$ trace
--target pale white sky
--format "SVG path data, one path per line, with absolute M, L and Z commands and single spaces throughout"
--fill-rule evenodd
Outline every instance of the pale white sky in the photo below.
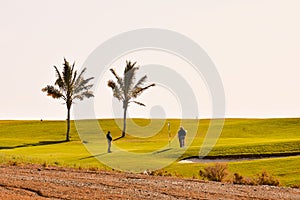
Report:
M 158 0 L 147 1 L 135 0 L 88 1 L 54 0 L 50 1 L 30 0 L 25 1 L 5 0 L 0 0 L 0 65 L 1 69 L 0 80 L 1 95 L 0 102 L 0 119 L 65 119 L 66 111 L 62 101 L 54 100 L 41 92 L 41 88 L 49 84 L 53 84 L 55 80 L 53 65 L 60 67 L 64 57 L 71 61 L 75 60 L 79 69 L 92 51 L 105 41 L 120 33 L 140 28 L 158 28 L 172 30 L 185 35 L 199 44 L 207 53 L 214 62 L 223 82 L 226 98 L 226 117 L 300 117 L 300 95 L 298 87 L 300 86 L 300 28 L 299 24 L 300 14 L 300 1 L 296 0 L 194 0 L 186 1 L 166 0 L 162 1 Z M 150 98 L 160 98 L 154 94 L 163 93 L 163 88 L 150 90 L 140 99 L 149 106 L 143 110 L 134 106 L 130 107 L 130 116 L 151 117 L 151 112 L 158 114 L 163 112 L 155 106 L 160 103 Z M 110 117 L 109 104 L 103 108 L 99 105 L 113 100 L 105 84 L 104 93 L 96 92 L 95 109 L 97 117 Z M 208 91 L 201 86 L 199 105 L 201 109 L 199 116 L 208 117 L 211 111 Z M 140 65 L 162 62 L 167 65 L 173 58 L 161 56 L 159 61 L 132 54 L 128 57 L 133 60 L 137 60 Z M 175 117 L 180 115 L 180 105 L 174 105 L 173 110 L 167 100 L 161 103 L 167 117 Z M 163 99 L 173 98 L 171 94 L 166 91 Z M 114 64 L 123 63 L 128 58 L 121 58 Z M 103 86 L 97 85 L 100 91 Z M 107 80 L 112 77 L 108 74 Z M 176 98 L 171 101 L 176 103 Z

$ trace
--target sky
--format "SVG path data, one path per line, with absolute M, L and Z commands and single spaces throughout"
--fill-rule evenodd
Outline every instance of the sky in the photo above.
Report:
M 62 101 L 53 99 L 41 92 L 41 88 L 49 84 L 54 84 L 55 80 L 54 65 L 61 68 L 64 56 L 71 62 L 76 61 L 76 69 L 80 70 L 91 53 L 104 42 L 115 36 L 128 31 L 144 28 L 154 28 L 171 30 L 186 36 L 199 45 L 207 54 L 213 62 L 219 74 L 224 87 L 226 111 L 224 117 L 266 118 L 273 117 L 300 117 L 300 94 L 297 89 L 300 84 L 300 28 L 299 24 L 300 14 L 300 1 L 296 0 L 196 0 L 179 1 L 173 0 L 161 1 L 157 0 L 147 1 L 136 0 L 86 1 L 57 0 L 47 1 L 29 0 L 25 1 L 7 0 L 0 0 L 0 65 L 1 69 L 0 80 L 1 95 L 0 102 L 0 119 L 66 119 L 66 109 Z M 142 67 L 153 64 L 167 66 L 172 70 L 182 74 L 185 80 L 191 85 L 195 93 L 199 112 L 189 117 L 210 118 L 212 111 L 211 95 L 203 78 L 193 77 L 194 74 L 188 63 L 170 53 L 143 50 L 126 54 L 115 59 L 106 69 L 113 67 L 117 72 L 121 73 L 127 59 L 135 61 Z M 171 117 L 178 118 L 182 117 L 182 105 L 169 86 L 158 85 L 150 89 L 137 100 L 144 102 L 147 106 L 142 108 L 134 105 L 129 106 L 129 117 Z M 112 93 L 106 85 L 107 80 L 112 79 L 112 75 L 107 70 L 101 79 L 95 85 L 94 111 L 97 118 L 121 117 L 121 104 L 112 98 Z M 151 74 L 147 74 L 149 83 L 151 83 Z M 178 66 L 186 66 L 187 72 Z M 138 74 L 139 78 L 144 74 Z M 79 104 L 84 102 L 75 102 Z

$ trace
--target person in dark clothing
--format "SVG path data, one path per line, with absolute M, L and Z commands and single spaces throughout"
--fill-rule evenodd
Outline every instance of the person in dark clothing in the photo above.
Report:
M 110 134 L 110 132 L 109 130 L 106 136 L 108 144 L 108 148 L 107 152 L 110 153 L 111 153 L 111 146 L 112 138 Z
M 180 148 L 184 148 L 185 144 L 186 129 L 185 131 L 183 127 L 180 127 L 179 131 L 178 132 L 178 136 L 180 147 Z

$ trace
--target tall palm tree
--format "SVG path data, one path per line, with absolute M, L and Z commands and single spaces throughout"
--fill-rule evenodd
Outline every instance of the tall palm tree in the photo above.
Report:
M 125 137 L 126 131 L 126 116 L 128 107 L 131 102 L 135 103 L 141 106 L 146 106 L 143 103 L 136 101 L 133 100 L 143 93 L 142 92 L 149 88 L 153 86 L 155 86 L 155 84 L 151 84 L 145 87 L 143 87 L 143 85 L 146 81 L 147 77 L 146 75 L 141 78 L 138 82 L 134 84 L 136 72 L 139 68 L 138 66 L 135 66 L 136 62 L 132 63 L 130 62 L 132 61 L 126 61 L 126 66 L 124 72 L 123 77 L 118 76 L 115 71 L 114 69 L 110 69 L 110 70 L 115 77 L 117 81 L 117 82 L 112 81 L 114 80 L 109 80 L 108 82 L 108 86 L 112 89 L 113 93 L 113 96 L 123 103 L 124 116 L 123 117 L 123 127 L 122 134 L 121 138 Z
M 72 66 L 64 57 L 64 61 L 62 73 L 60 73 L 56 66 L 54 66 L 56 73 L 57 79 L 55 85 L 59 87 L 57 88 L 51 85 L 48 85 L 42 89 L 43 92 L 47 92 L 47 95 L 52 97 L 56 99 L 62 99 L 65 101 L 67 108 L 67 124 L 66 141 L 70 140 L 69 134 L 70 130 L 70 110 L 74 100 L 78 99 L 82 101 L 85 98 L 89 98 L 94 96 L 92 91 L 88 90 L 93 87 L 93 84 L 87 84 L 95 77 L 91 77 L 87 79 L 84 79 L 83 75 L 87 69 L 85 68 L 79 73 L 77 73 L 77 70 L 74 71 L 75 62 Z

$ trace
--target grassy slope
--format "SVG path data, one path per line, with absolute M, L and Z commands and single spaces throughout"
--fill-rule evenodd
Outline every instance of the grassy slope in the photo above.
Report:
M 86 150 L 78 136 L 73 123 L 71 131 L 72 141 L 68 143 L 61 142 L 65 137 L 65 122 L 59 121 L 0 121 L 0 157 L 4 161 L 15 159 L 19 162 L 27 162 L 56 164 L 74 167 L 87 167 L 96 166 L 99 168 L 107 168 L 101 164 Z M 225 125 L 221 135 L 216 145 L 209 155 L 248 154 L 275 153 L 280 152 L 300 152 L 300 119 L 226 119 Z M 163 120 L 153 120 L 151 125 L 151 120 L 139 119 L 135 119 L 132 121 L 142 127 L 137 127 L 129 123 L 129 131 L 138 135 L 143 135 L 147 138 L 140 138 L 128 136 L 124 139 L 118 140 L 114 144 L 128 151 L 137 153 L 146 152 L 150 152 L 156 149 L 168 147 L 167 126 Z M 233 172 L 238 172 L 246 176 L 253 176 L 265 169 L 275 176 L 278 177 L 283 185 L 291 185 L 300 183 L 300 171 L 299 167 L 300 161 L 300 157 L 268 159 L 229 163 L 229 169 Z M 198 132 L 193 142 L 186 152 L 182 157 L 197 156 L 210 122 L 209 120 L 201 120 Z M 198 172 L 206 164 L 183 164 L 173 163 L 165 169 L 172 173 L 181 174 L 187 177 L 197 176 Z M 104 131 L 111 130 L 113 137 L 116 138 L 120 133 L 120 129 L 116 126 L 122 121 L 118 120 L 99 120 Z M 171 135 L 175 136 L 181 120 L 167 120 L 171 122 Z M 179 151 L 178 148 L 177 140 L 171 143 L 172 151 L 165 156 L 172 156 L 172 153 Z M 185 123 L 185 128 L 190 130 L 197 121 L 191 120 Z M 153 132 L 158 133 L 152 136 Z

